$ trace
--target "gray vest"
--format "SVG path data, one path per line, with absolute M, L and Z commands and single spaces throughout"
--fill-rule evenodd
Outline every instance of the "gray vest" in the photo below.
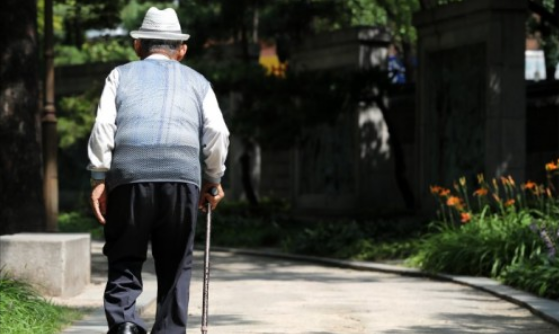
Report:
M 189 183 L 200 186 L 201 180 L 200 147 L 203 118 L 203 100 L 210 86 L 209 82 L 200 74 L 192 69 L 176 61 L 147 59 L 129 63 L 118 67 L 119 82 L 116 94 L 116 105 L 117 109 L 115 145 L 111 167 L 107 175 L 107 183 L 109 191 L 122 184 L 144 182 L 176 182 Z

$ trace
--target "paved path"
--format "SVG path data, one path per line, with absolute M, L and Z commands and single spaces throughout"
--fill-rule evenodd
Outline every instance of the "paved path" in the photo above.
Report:
M 424 333 L 441 334 L 484 333 L 513 334 L 558 334 L 559 329 L 540 319 L 521 307 L 490 295 L 461 285 L 420 278 L 405 277 L 397 275 L 310 265 L 306 263 L 214 252 L 212 256 L 212 276 L 210 290 L 210 334 L 295 334 L 420 334 Z M 201 306 L 201 267 L 197 266 L 193 282 L 190 313 L 189 333 L 199 333 Z M 146 319 L 152 319 L 156 308 L 152 305 L 144 314 Z
M 306 262 L 283 260 L 266 257 L 241 255 L 228 252 L 213 252 L 210 292 L 210 334 L 398 334 L 456 334 L 479 333 L 512 334 L 559 334 L 559 329 L 523 308 L 483 292 L 458 284 L 370 271 L 362 271 L 310 264 Z M 102 305 L 102 295 L 106 272 L 106 260 L 101 254 L 101 242 L 92 242 L 92 284 L 80 295 L 70 299 L 54 299 L 55 302 L 74 306 L 93 307 L 93 313 L 62 332 L 65 334 L 101 334 L 107 331 Z M 195 252 L 195 269 L 191 291 L 189 333 L 200 333 L 202 252 Z M 154 301 L 156 286 L 152 260 L 148 260 L 144 269 L 144 292 L 138 301 L 143 318 L 151 325 L 155 312 Z M 543 300 L 527 295 L 531 303 L 542 304 L 547 313 L 559 318 L 559 304 Z M 382 269 L 382 265 L 371 264 L 376 267 Z M 516 293 L 518 298 L 526 295 Z

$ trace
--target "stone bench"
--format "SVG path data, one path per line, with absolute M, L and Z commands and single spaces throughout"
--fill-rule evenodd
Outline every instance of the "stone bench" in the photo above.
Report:
M 91 269 L 90 235 L 82 233 L 71 234 L 57 233 L 22 233 L 11 235 L 0 235 L 0 269 L 2 273 L 29 283 L 41 293 L 48 296 L 65 297 L 72 297 L 83 291 L 90 281 Z

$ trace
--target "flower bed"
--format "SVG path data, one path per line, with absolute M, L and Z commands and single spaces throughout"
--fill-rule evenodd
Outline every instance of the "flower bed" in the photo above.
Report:
M 478 175 L 476 190 L 470 190 L 465 178 L 461 178 L 450 188 L 431 186 L 431 192 L 439 203 L 438 215 L 439 220 L 431 224 L 431 232 L 420 244 L 418 254 L 412 258 L 411 262 L 425 270 L 463 275 L 477 275 L 497 278 L 510 285 L 550 298 L 559 298 L 559 260 L 557 253 L 559 242 L 559 202 L 554 178 L 559 174 L 559 160 L 546 164 L 547 179 L 544 185 L 529 181 L 519 186 L 512 177 L 503 177 L 487 182 L 482 175 Z

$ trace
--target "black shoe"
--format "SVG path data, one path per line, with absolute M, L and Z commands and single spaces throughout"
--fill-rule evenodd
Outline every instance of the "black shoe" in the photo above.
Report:
M 106 334 L 146 334 L 146 331 L 142 328 L 131 322 L 125 322 L 118 325 L 113 326 L 109 332 Z

